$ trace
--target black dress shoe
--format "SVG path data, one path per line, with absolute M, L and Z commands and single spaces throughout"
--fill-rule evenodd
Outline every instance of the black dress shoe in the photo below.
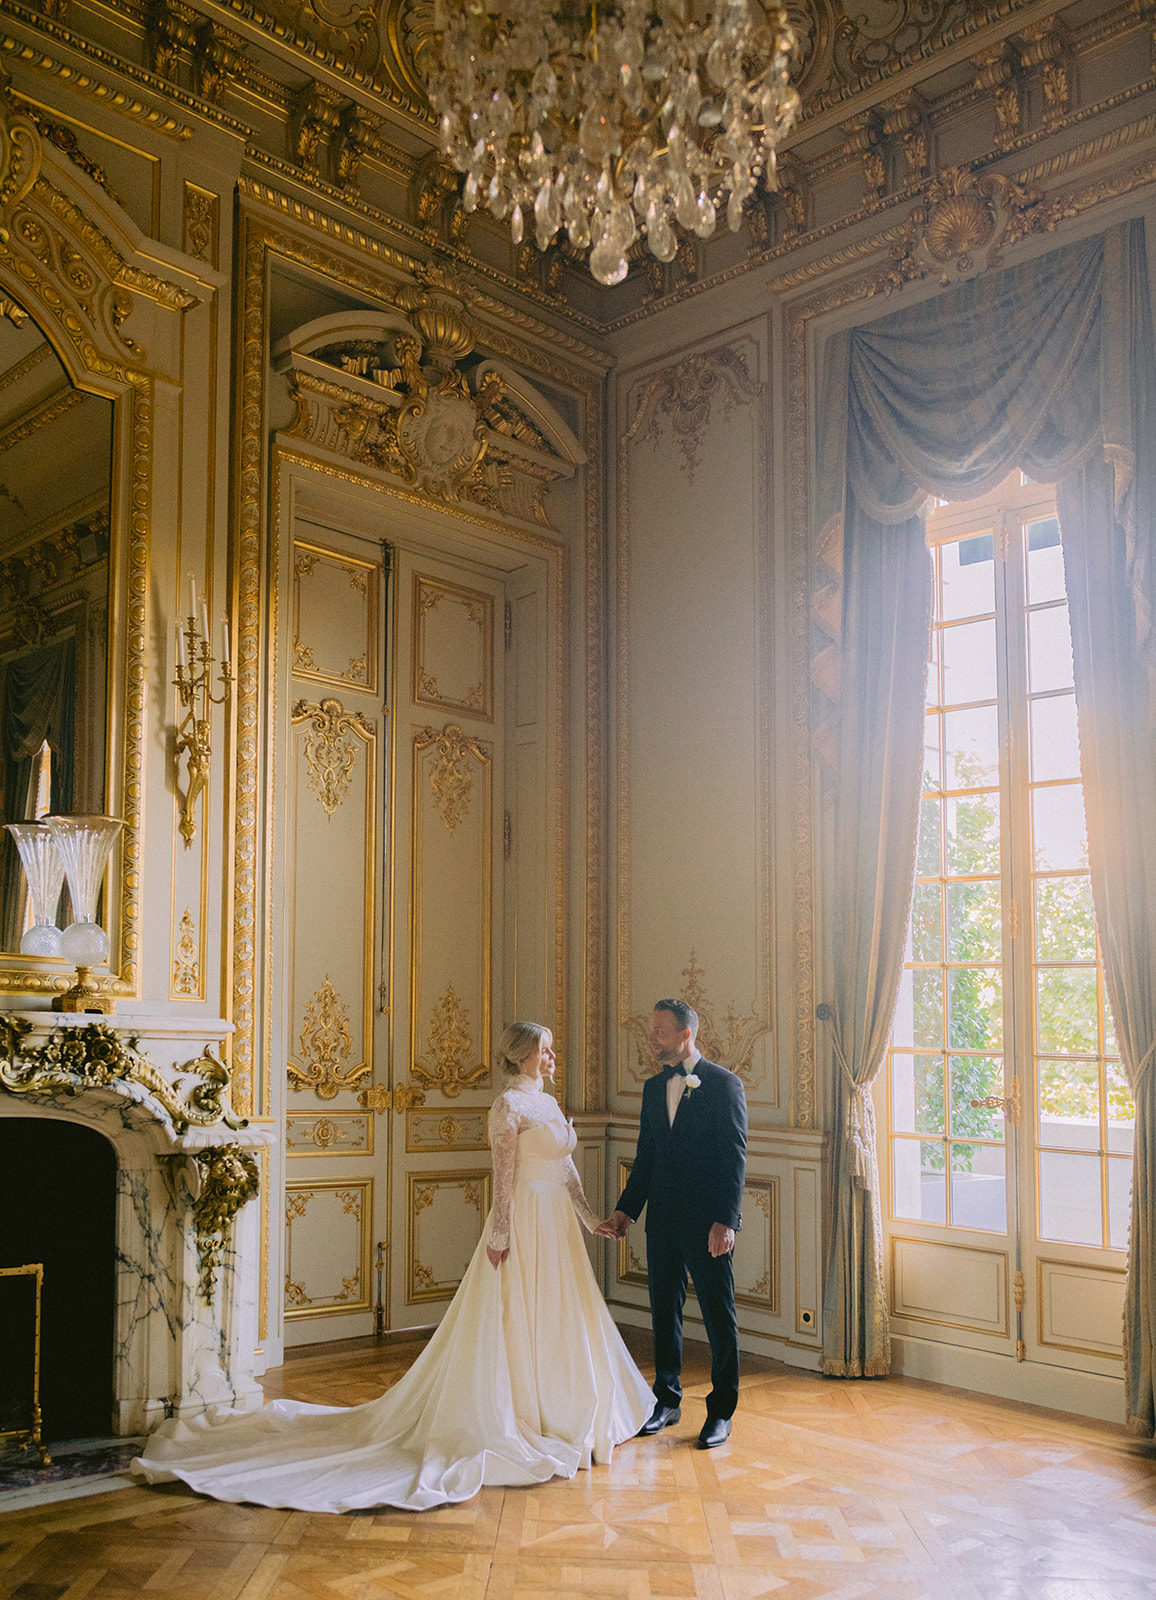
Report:
M 673 1407 L 657 1403 L 651 1415 L 639 1430 L 638 1437 L 655 1435 L 668 1425 L 681 1421 L 681 1410 L 677 1407 Z
M 723 1444 L 729 1438 L 731 1431 L 731 1420 L 724 1418 L 712 1418 L 708 1417 L 699 1434 L 698 1443 L 699 1447 L 705 1449 L 713 1448 Z

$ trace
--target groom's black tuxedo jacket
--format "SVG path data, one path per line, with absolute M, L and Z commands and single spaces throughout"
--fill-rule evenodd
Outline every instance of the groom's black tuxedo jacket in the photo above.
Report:
M 708 1228 L 716 1222 L 738 1230 L 746 1153 L 747 1117 L 743 1082 L 727 1069 L 701 1058 L 691 1072 L 700 1079 L 699 1087 L 683 1091 L 673 1126 L 669 1122 L 667 1103 L 667 1070 L 645 1081 L 638 1144 L 634 1167 L 618 1201 L 618 1208 L 636 1220 L 646 1205 L 646 1232 Z

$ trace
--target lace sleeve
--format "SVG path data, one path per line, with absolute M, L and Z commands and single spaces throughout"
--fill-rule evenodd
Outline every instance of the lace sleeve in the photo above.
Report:
M 580 1220 L 589 1232 L 593 1232 L 598 1220 L 591 1211 L 586 1199 L 580 1178 L 572 1158 L 567 1156 L 565 1162 L 565 1181 L 571 1202 Z
M 506 1095 L 502 1095 L 492 1105 L 489 1116 L 489 1137 L 492 1155 L 494 1197 L 491 1214 L 489 1245 L 496 1250 L 506 1249 L 509 1245 L 511 1203 L 515 1171 L 518 1128 L 518 1116 L 509 1103 Z

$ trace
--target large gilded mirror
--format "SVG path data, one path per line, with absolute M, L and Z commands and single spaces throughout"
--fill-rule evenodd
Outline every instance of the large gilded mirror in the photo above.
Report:
M 114 408 L 112 400 L 76 387 L 36 321 L 11 304 L 0 318 L 0 822 L 31 820 L 49 813 L 101 813 L 110 806 L 108 737 L 112 463 Z M 0 827 L 0 959 L 15 956 L 32 913 L 26 881 L 11 834 Z M 36 965 L 51 968 L 64 963 L 43 960 Z

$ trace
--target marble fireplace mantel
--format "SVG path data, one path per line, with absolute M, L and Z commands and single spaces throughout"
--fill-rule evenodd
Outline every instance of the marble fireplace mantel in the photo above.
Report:
M 262 1273 L 258 1206 L 248 1203 L 260 1189 L 263 1151 L 275 1141 L 271 1129 L 250 1125 L 232 1111 L 228 1096 L 230 1076 L 218 1053 L 232 1026 L 220 1019 L 122 1012 L 111 1018 L 11 1009 L 0 1013 L 0 1117 L 52 1117 L 91 1126 L 111 1141 L 117 1156 L 115 1427 L 120 1434 L 144 1433 L 165 1416 L 190 1416 L 219 1405 L 245 1409 L 260 1405 L 257 1307 Z

